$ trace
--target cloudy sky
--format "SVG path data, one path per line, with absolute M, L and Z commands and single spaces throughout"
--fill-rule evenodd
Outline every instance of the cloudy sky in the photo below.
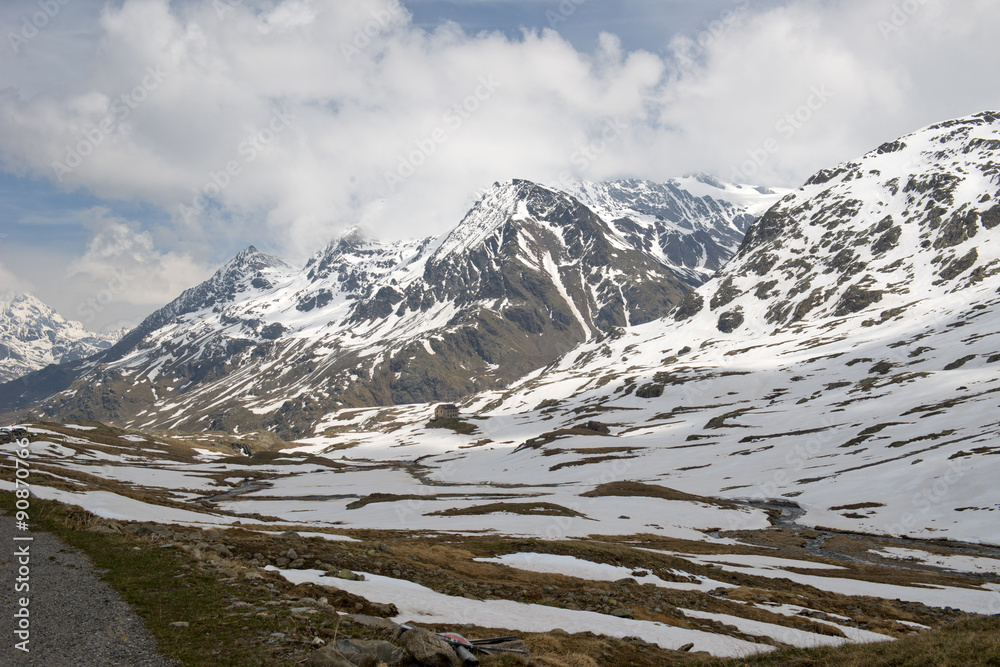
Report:
M 353 223 L 384 239 L 440 234 L 456 224 L 485 186 L 517 176 L 556 185 L 562 178 L 667 178 L 697 171 L 748 183 L 794 187 L 819 168 L 858 156 L 881 143 L 939 120 L 999 108 L 1000 14 L 991 0 L 286 0 L 9 0 L 0 8 L 0 290 L 26 290 L 94 330 L 135 322 L 203 279 L 228 258 L 250 244 L 299 264 Z

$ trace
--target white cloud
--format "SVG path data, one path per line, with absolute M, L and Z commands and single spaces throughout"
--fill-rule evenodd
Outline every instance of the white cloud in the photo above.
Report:
M 752 2 L 733 0 L 738 12 L 692 42 L 676 39 L 665 53 L 629 52 L 614 35 L 603 35 L 593 53 L 581 53 L 553 31 L 529 32 L 514 40 L 499 33 L 470 36 L 446 22 L 430 33 L 413 27 L 408 12 L 387 0 L 285 0 L 256 11 L 249 2 L 168 4 L 167 0 L 127 0 L 102 10 L 94 25 L 101 38 L 92 61 L 67 63 L 78 76 L 28 95 L 23 88 L 0 93 L 0 158 L 8 169 L 55 179 L 54 162 L 65 164 L 86 149 L 80 165 L 60 175 L 66 188 L 84 188 L 102 197 L 144 201 L 168 210 L 175 220 L 171 236 L 156 237 L 161 249 L 146 248 L 140 228 L 107 226 L 77 265 L 82 275 L 100 276 L 96 262 L 104 243 L 160 255 L 152 273 L 165 278 L 170 262 L 203 262 L 191 248 L 268 245 L 296 259 L 313 251 L 341 227 L 359 221 L 389 237 L 438 233 L 457 222 L 478 189 L 514 176 L 555 182 L 564 171 L 594 179 L 625 176 L 663 179 L 690 171 L 711 171 L 727 179 L 763 149 L 767 158 L 746 173 L 750 181 L 795 186 L 816 169 L 863 153 L 878 143 L 937 120 L 1000 106 L 990 81 L 1000 62 L 994 43 L 1000 16 L 988 0 L 925 0 L 913 14 L 893 18 L 894 1 L 791 1 L 780 7 L 756 10 Z M 20 82 L 28 81 L 30 68 L 48 71 L 40 41 L 18 60 Z M 831 93 L 796 125 L 778 124 L 815 100 L 817 90 Z M 168 283 L 150 281 L 146 287 L 162 302 Z M 596 145 L 610 122 L 627 128 Z
M 186 254 L 158 249 L 151 233 L 138 231 L 127 221 L 109 215 L 101 209 L 94 209 L 87 224 L 94 231 L 85 253 L 71 262 L 65 271 L 63 309 L 67 300 L 75 301 L 71 316 L 87 325 L 100 324 L 122 317 L 122 313 L 147 313 L 175 298 L 181 291 L 209 277 L 212 271 Z
M 31 292 L 32 286 L 0 263 L 0 294 L 10 294 L 12 293 Z

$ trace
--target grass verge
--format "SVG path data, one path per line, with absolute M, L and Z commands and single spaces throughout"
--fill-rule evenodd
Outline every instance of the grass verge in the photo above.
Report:
M 88 528 L 102 521 L 80 508 L 35 498 L 32 502 L 32 530 L 49 532 L 86 554 L 98 569 L 100 576 L 125 599 L 144 621 L 164 654 L 186 666 L 294 665 L 302 658 L 307 648 L 259 641 L 260 637 L 272 638 L 273 633 L 289 634 L 289 626 L 306 624 L 277 611 L 249 612 L 282 597 L 260 582 L 226 581 L 210 569 L 200 569 L 196 561 L 182 551 L 163 548 L 130 534 L 112 534 L 92 532 Z M 337 623 L 333 618 L 310 620 L 307 634 L 329 635 Z M 0 491 L 0 507 L 10 512 L 14 506 L 13 494 Z M 190 627 L 174 628 L 170 623 L 187 621 Z

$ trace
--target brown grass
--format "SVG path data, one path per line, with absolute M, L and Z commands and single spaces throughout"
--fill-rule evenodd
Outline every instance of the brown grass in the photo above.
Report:
M 863 502 L 839 506 L 830 508 L 831 511 L 853 510 L 864 509 L 870 509 L 884 507 L 884 504 L 875 502 Z
M 970 617 L 947 625 L 934 631 L 921 633 L 889 643 L 851 645 L 835 648 L 811 649 L 785 649 L 769 655 L 762 655 L 736 660 L 707 660 L 699 664 L 705 667 L 864 667 L 881 666 L 906 667 L 1000 667 L 1000 617 Z
M 502 502 L 463 508 L 454 508 L 430 513 L 426 516 L 458 516 L 483 515 L 497 513 L 507 513 L 534 516 L 543 515 L 587 518 L 585 515 L 557 504 L 541 502 L 523 503 L 513 503 Z
M 598 497 L 609 496 L 632 497 L 644 497 L 659 498 L 669 500 L 706 503 L 729 509 L 737 509 L 737 505 L 721 500 L 687 493 L 666 487 L 630 481 L 622 481 L 603 484 L 592 490 L 581 494 L 581 497 Z
M 613 437 L 608 434 L 593 430 L 589 428 L 577 427 L 566 428 L 544 433 L 534 438 L 527 440 L 514 451 L 519 451 L 523 449 L 537 449 L 556 440 L 575 435 L 582 436 L 592 436 Z

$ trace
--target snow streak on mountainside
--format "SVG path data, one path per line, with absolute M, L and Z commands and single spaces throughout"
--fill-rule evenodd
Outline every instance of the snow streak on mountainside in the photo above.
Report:
M 0 299 L 0 382 L 7 382 L 49 365 L 69 362 L 87 357 L 108 348 L 122 336 L 122 331 L 103 334 L 88 332 L 80 322 L 68 321 L 38 299 L 28 294 L 19 294 Z
M 143 427 L 238 430 L 269 427 L 287 436 L 311 434 L 318 420 L 339 408 L 456 399 L 475 391 L 500 387 L 558 358 L 575 345 L 603 331 L 650 321 L 670 312 L 713 266 L 733 253 L 748 219 L 741 208 L 688 194 L 674 184 L 662 187 L 638 181 L 586 187 L 590 193 L 604 192 L 600 216 L 571 195 L 518 179 L 492 187 L 454 229 L 436 240 L 376 243 L 353 231 L 331 244 L 299 271 L 250 247 L 206 281 L 148 318 L 101 359 L 30 378 L 28 391 L 18 386 L 8 402 L 22 405 L 57 394 L 44 407 L 45 415 L 101 419 Z M 699 239 L 672 262 L 670 234 L 686 235 L 696 229 Z M 777 196 L 758 192 L 757 203 Z
M 503 391 L 483 394 L 462 406 L 466 414 L 478 414 L 476 439 L 495 440 L 490 449 L 420 459 L 423 466 L 460 466 L 467 482 L 507 479 L 530 480 L 537 470 L 548 470 L 548 483 L 577 483 L 609 472 L 698 494 L 793 501 L 805 509 L 804 523 L 838 529 L 999 543 L 1000 492 L 994 481 L 1000 473 L 1000 375 L 1000 114 L 986 113 L 937 125 L 885 145 L 858 160 L 818 173 L 799 191 L 787 196 L 751 229 L 738 255 L 669 317 L 583 344 L 558 362 Z M 604 422 L 611 434 L 596 439 L 564 431 L 589 419 Z M 378 428 L 378 419 L 414 420 L 401 410 L 357 423 L 356 430 Z M 421 439 L 408 430 L 395 430 L 391 437 L 414 446 L 398 456 L 413 455 Z M 382 442 L 381 434 L 350 434 L 358 445 Z

